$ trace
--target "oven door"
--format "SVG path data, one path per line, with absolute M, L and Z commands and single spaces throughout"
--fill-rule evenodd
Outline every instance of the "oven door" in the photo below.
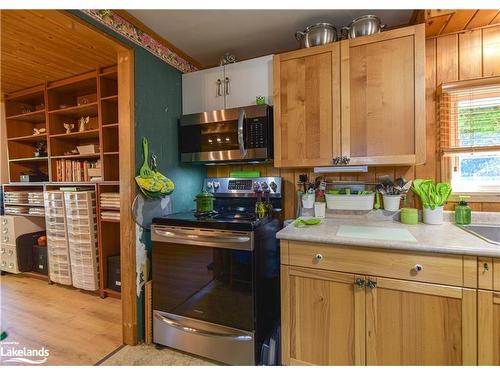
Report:
M 255 363 L 254 314 L 253 286 L 254 282 L 253 233 L 193 228 L 183 228 L 153 225 L 152 230 L 153 249 L 152 254 L 153 308 L 153 332 L 154 342 L 230 364 L 250 365 Z
M 185 115 L 181 118 L 179 130 L 179 146 L 182 162 L 208 163 L 268 160 L 271 156 L 269 150 L 270 139 L 268 128 L 268 106 L 251 106 L 247 107 Z

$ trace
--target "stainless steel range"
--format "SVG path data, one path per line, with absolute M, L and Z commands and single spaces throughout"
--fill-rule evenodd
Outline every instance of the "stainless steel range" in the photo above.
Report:
M 215 194 L 214 211 L 211 215 L 196 216 L 194 212 L 184 212 L 154 219 L 152 227 L 153 330 L 153 342 L 229 364 L 240 365 L 261 364 L 262 345 L 279 323 L 279 244 L 275 236 L 280 227 L 280 220 L 274 215 L 257 218 L 254 211 L 256 200 L 262 196 L 273 205 L 275 214 L 281 210 L 281 178 L 277 177 L 261 178 L 230 178 L 206 179 L 205 186 Z

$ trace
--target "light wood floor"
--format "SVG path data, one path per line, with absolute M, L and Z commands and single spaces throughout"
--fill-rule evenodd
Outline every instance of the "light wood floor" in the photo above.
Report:
M 93 365 L 117 348 L 122 345 L 121 310 L 121 301 L 113 298 L 102 299 L 98 296 L 85 293 L 72 288 L 65 287 L 58 285 L 50 285 L 44 281 L 25 276 L 8 274 L 0 277 L 0 314 L 2 330 L 7 331 L 8 337 L 4 342 L 19 342 L 18 348 L 25 347 L 35 349 L 43 347 L 51 351 L 46 365 Z

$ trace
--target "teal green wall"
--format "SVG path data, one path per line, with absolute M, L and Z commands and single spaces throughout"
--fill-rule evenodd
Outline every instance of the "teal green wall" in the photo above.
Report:
M 135 105 L 135 124 L 136 166 L 137 172 L 143 162 L 141 137 L 148 137 L 150 153 L 155 153 L 158 157 L 159 171 L 174 182 L 175 188 L 172 198 L 174 212 L 195 208 L 193 198 L 201 188 L 203 179 L 206 175 L 206 168 L 202 166 L 190 166 L 180 165 L 177 144 L 178 135 L 177 122 L 182 112 L 182 97 L 181 72 L 169 65 L 146 50 L 138 46 L 112 31 L 78 10 L 69 11 L 134 49 Z M 144 338 L 144 300 L 143 291 L 141 291 L 137 306 L 138 322 L 138 337 L 140 341 Z M 141 240 L 149 253 L 151 249 L 150 232 L 145 232 Z

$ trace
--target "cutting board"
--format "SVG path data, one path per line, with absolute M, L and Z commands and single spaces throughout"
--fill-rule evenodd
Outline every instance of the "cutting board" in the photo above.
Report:
M 382 240 L 393 241 L 401 241 L 418 242 L 415 238 L 407 229 L 401 228 L 388 228 L 367 226 L 355 225 L 340 225 L 340 226 L 337 232 L 337 236 L 356 238 L 365 239 Z

